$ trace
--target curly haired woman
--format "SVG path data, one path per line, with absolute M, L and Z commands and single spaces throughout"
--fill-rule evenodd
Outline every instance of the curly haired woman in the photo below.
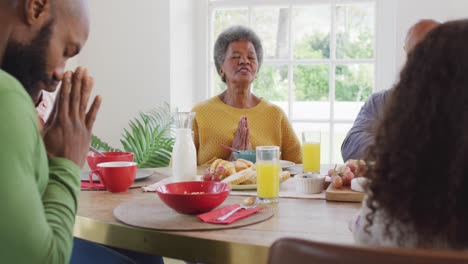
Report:
M 367 157 L 369 168 L 367 175 L 370 181 L 367 190 L 367 196 L 354 227 L 354 236 L 357 243 L 387 246 L 464 249 L 468 248 L 468 63 L 468 20 L 460 20 L 445 23 L 431 31 L 410 55 L 393 93 L 383 119 L 378 129 L 375 145 L 370 148 Z

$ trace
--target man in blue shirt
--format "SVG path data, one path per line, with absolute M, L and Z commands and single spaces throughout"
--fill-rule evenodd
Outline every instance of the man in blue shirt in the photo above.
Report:
M 374 142 L 375 131 L 378 121 L 382 118 L 386 104 L 391 96 L 392 89 L 383 91 L 372 94 L 364 104 L 355 120 L 353 126 L 348 133 L 341 147 L 342 156 L 344 161 L 351 159 L 361 159 L 365 153 L 366 149 Z M 408 56 L 421 40 L 423 40 L 427 33 L 440 24 L 439 22 L 432 20 L 421 20 L 411 27 L 407 34 L 404 48 Z

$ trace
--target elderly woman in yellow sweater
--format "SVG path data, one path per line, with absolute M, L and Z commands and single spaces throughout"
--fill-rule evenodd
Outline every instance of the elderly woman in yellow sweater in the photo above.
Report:
M 301 148 L 300 143 L 287 117 L 281 108 L 253 94 L 251 88 L 252 83 L 256 78 L 263 60 L 263 49 L 259 37 L 249 28 L 242 26 L 233 26 L 222 32 L 216 41 L 214 48 L 214 59 L 217 71 L 227 88 L 224 92 L 197 105 L 192 109 L 196 113 L 193 128 L 198 164 L 206 164 L 215 158 L 231 159 L 231 152 L 222 148 L 221 144 L 228 145 L 235 149 L 244 150 L 255 149 L 256 146 L 273 145 L 279 146 L 282 154 L 282 159 L 301 164 Z

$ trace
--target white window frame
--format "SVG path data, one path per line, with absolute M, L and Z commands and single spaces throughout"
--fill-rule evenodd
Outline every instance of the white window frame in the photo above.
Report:
M 330 134 L 334 136 L 334 126 L 341 124 L 352 124 L 355 120 L 341 119 L 334 119 L 335 71 L 337 65 L 370 63 L 374 64 L 374 91 L 379 91 L 387 89 L 393 85 L 396 75 L 396 69 L 395 65 L 397 48 L 396 41 L 396 1 L 392 0 L 219 0 L 215 1 L 203 0 L 203 4 L 198 9 L 199 16 L 204 18 L 199 28 L 203 28 L 199 35 L 205 36 L 199 39 L 199 45 L 203 45 L 204 49 L 197 59 L 207 66 L 197 70 L 202 77 L 198 80 L 200 84 L 199 99 L 206 99 L 213 95 L 212 90 L 213 57 L 212 20 L 213 10 L 217 8 L 247 8 L 249 12 L 249 25 L 251 20 L 251 9 L 260 6 L 284 6 L 320 4 L 363 3 L 373 2 L 375 6 L 375 26 L 374 59 L 335 59 L 336 53 L 335 40 L 331 39 L 331 58 L 320 60 L 297 60 L 293 58 L 293 47 L 289 47 L 289 58 L 285 59 L 264 60 L 263 65 L 288 65 L 289 69 L 288 84 L 288 115 L 292 123 L 306 123 L 329 124 Z M 292 67 L 297 64 L 304 65 L 330 65 L 329 88 L 330 116 L 326 119 L 304 119 L 296 120 L 292 114 L 293 100 L 293 84 Z M 335 8 L 331 9 L 331 37 L 335 37 L 336 24 L 335 19 Z M 329 160 L 333 162 L 334 137 L 330 136 L 330 153 Z

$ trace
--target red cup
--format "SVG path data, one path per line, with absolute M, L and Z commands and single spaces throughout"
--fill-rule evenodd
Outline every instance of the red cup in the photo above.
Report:
M 89 166 L 91 170 L 96 170 L 97 168 L 97 164 L 106 162 L 121 161 L 133 161 L 134 156 L 132 152 L 104 152 L 102 153 L 106 156 L 101 156 L 95 153 L 89 153 L 87 157 L 87 161 Z
M 120 161 L 118 162 L 111 162 L 99 163 L 96 170 L 92 170 L 89 174 L 89 179 L 92 184 L 92 175 L 95 174 L 97 175 L 100 182 L 108 191 L 114 193 L 127 191 L 134 181 L 136 176 L 137 166 L 137 162 Z

